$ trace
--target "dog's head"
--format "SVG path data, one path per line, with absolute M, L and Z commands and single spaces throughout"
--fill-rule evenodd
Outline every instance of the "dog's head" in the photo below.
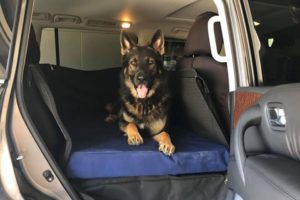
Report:
M 156 89 L 160 85 L 160 80 L 163 75 L 163 64 L 164 44 L 164 37 L 162 32 L 159 29 L 153 36 L 150 44 L 146 46 L 141 46 L 137 45 L 137 37 L 124 31 L 121 34 L 121 53 L 123 56 L 123 63 L 124 67 L 123 71 L 125 84 L 135 98 L 144 99 L 153 95 Z

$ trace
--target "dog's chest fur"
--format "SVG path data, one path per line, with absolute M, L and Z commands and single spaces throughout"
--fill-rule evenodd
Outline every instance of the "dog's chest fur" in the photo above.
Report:
M 162 117 L 162 115 L 165 115 L 164 108 L 163 106 L 166 104 L 166 98 L 164 98 L 154 102 L 151 99 L 142 101 L 125 101 L 124 105 L 125 107 L 125 111 L 127 111 L 127 115 L 128 114 L 134 118 L 135 118 L 142 121 L 152 121 L 158 118 Z
M 165 95 L 160 98 L 159 99 L 154 97 L 146 100 L 139 100 L 132 98 L 123 98 L 123 102 L 124 110 L 123 112 L 125 116 L 125 120 L 131 122 L 144 123 L 148 123 L 166 117 L 169 98 L 168 99 L 168 95 Z

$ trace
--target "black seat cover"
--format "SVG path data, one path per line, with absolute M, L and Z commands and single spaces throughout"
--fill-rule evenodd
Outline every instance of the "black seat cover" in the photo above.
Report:
M 23 83 L 24 81 L 24 100 L 29 114 L 35 126 L 48 149 L 56 160 L 57 161 L 62 164 L 65 164 L 66 160 L 64 153 L 67 143 L 63 136 L 55 118 L 45 103 L 41 94 L 38 88 L 38 83 L 34 80 L 33 75 L 33 71 L 39 69 L 35 65 L 39 63 L 40 57 L 40 52 L 38 42 L 37 44 L 35 33 L 33 27 L 31 27 L 28 44 L 26 62 L 25 60 Z
M 214 116 L 215 114 L 216 119 L 222 128 L 226 138 L 229 139 L 229 120 L 228 97 L 229 86 L 228 81 L 227 68 L 225 64 L 220 63 L 214 60 L 211 56 L 211 52 L 208 35 L 208 21 L 211 17 L 216 15 L 215 13 L 207 12 L 198 17 L 194 23 L 188 35 L 184 49 L 184 57 L 179 63 L 178 68 L 183 69 L 194 68 L 197 72 L 204 80 L 209 90 L 209 93 L 212 100 L 215 111 Z M 219 24 L 215 24 L 215 31 L 217 48 L 220 53 L 220 49 L 221 51 L 223 41 L 222 38 L 221 29 Z
M 27 52 L 25 65 L 28 66 L 30 65 L 28 64 L 38 64 L 40 59 L 40 51 L 39 46 L 36 40 L 36 37 L 35 32 L 33 26 L 31 26 L 30 33 L 29 37 L 28 44 Z

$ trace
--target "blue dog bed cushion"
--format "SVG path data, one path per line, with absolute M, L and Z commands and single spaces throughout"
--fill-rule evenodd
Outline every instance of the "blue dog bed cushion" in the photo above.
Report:
M 92 125 L 85 127 L 90 127 L 94 131 L 76 130 L 81 133 L 73 138 L 73 150 L 67 166 L 67 176 L 70 178 L 79 178 L 83 179 L 116 177 L 135 176 L 166 175 L 173 175 L 199 173 L 218 172 L 226 171 L 229 154 L 227 148 L 222 145 L 214 143 L 200 137 L 196 134 L 179 127 L 175 127 L 171 128 L 170 133 L 173 143 L 176 148 L 175 153 L 169 157 L 158 151 L 157 143 L 149 137 L 144 138 L 144 143 L 139 146 L 131 146 L 127 144 L 127 138 L 121 134 L 116 126 L 103 123 L 98 123 L 97 128 Z

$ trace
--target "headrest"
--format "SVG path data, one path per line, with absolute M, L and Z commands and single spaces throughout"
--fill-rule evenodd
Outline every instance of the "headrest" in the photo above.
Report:
M 210 18 L 217 15 L 216 13 L 208 12 L 207 12 L 198 16 L 195 21 L 191 28 L 186 41 L 184 49 L 184 55 L 186 56 L 190 56 L 194 54 L 211 54 L 211 52 L 208 33 L 208 22 Z M 219 23 L 215 23 L 215 27 L 214 25 L 215 31 L 216 42 L 218 53 L 221 50 L 223 42 L 220 24 Z
M 33 26 L 31 25 L 30 33 L 29 38 L 27 51 L 26 62 L 26 66 L 28 66 L 30 64 L 38 64 L 40 59 L 40 51 L 39 46 L 36 40 L 35 32 Z

